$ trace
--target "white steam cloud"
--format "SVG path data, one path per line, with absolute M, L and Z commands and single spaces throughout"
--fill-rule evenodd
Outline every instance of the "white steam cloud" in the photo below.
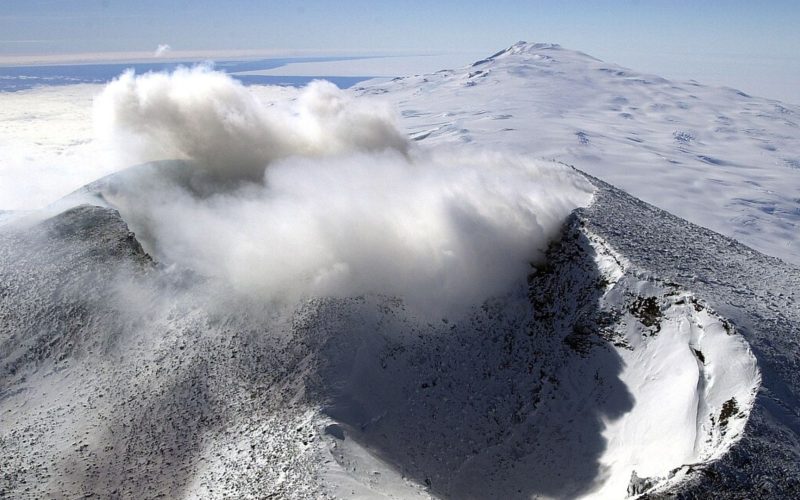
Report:
M 158 58 L 161 57 L 165 56 L 170 50 L 171 52 L 171 46 L 168 44 L 159 44 L 154 52 L 154 57 Z
M 272 103 L 268 106 L 241 84 L 225 74 L 203 66 L 181 68 L 172 73 L 149 73 L 138 77 L 130 70 L 108 85 L 95 102 L 96 122 L 100 134 L 114 138 L 121 147 L 132 148 L 139 157 L 146 160 L 180 158 L 192 160 L 219 177 L 231 179 L 241 178 L 260 179 L 266 166 L 276 160 L 294 155 L 319 156 L 358 151 L 376 151 L 391 149 L 405 152 L 408 148 L 407 138 L 395 127 L 395 115 L 387 104 L 366 100 L 356 100 L 329 82 L 315 81 L 305 88 L 294 101 Z
M 97 101 L 96 116 L 111 136 L 131 141 L 146 155 L 188 159 L 196 169 L 189 177 L 178 175 L 162 164 L 130 173 L 105 194 L 160 261 L 184 264 L 205 275 L 220 278 L 242 292 L 276 300 L 325 295 L 344 296 L 372 293 L 398 296 L 421 311 L 449 314 L 524 282 L 532 261 L 538 259 L 571 210 L 590 201 L 591 184 L 568 167 L 501 154 L 467 150 L 422 151 L 410 147 L 386 104 L 353 97 L 330 84 L 316 81 L 292 99 L 264 104 L 247 89 L 220 72 L 199 68 L 139 76 L 128 72 L 109 86 Z M 197 179 L 218 189 L 196 190 Z

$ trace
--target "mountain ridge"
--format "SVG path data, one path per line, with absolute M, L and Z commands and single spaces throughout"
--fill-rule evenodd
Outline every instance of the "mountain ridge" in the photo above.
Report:
M 619 495 L 620 488 L 651 499 L 713 491 L 722 498 L 734 498 L 740 489 L 790 495 L 799 487 L 791 443 L 762 445 L 797 430 L 797 412 L 778 418 L 776 407 L 790 411 L 799 389 L 794 365 L 785 362 L 800 315 L 790 286 L 800 281 L 800 270 L 649 206 L 594 178 L 598 191 L 591 206 L 575 211 L 544 267 L 530 282 L 531 299 L 488 302 L 469 324 L 418 324 L 395 299 L 375 297 L 313 301 L 275 322 L 245 303 L 218 308 L 191 291 L 197 280 L 149 263 L 133 243 L 133 254 L 151 270 L 132 274 L 147 320 L 119 312 L 120 302 L 74 308 L 79 289 L 68 285 L 54 316 L 40 316 L 34 322 L 5 295 L 2 308 L 5 317 L 25 320 L 4 345 L 13 345 L 27 331 L 73 332 L 74 340 L 47 341 L 21 357 L 3 358 L 4 449 L 16 450 L 6 456 L 2 469 L 16 471 L 3 483 L 4 492 L 22 494 L 25 485 L 77 493 L 155 495 L 277 494 L 288 497 L 335 496 L 351 490 L 375 498 L 424 494 L 442 498 L 458 497 L 468 489 L 480 498 L 501 493 L 516 498 L 517 490 L 559 497 Z M 557 430 L 563 411 L 575 404 L 610 405 L 610 424 L 635 408 L 629 381 L 620 382 L 621 359 L 683 330 L 670 327 L 712 308 L 726 316 L 691 321 L 723 341 L 735 331 L 754 345 L 753 353 L 764 376 L 749 420 L 747 398 L 727 393 L 712 406 L 712 426 L 703 431 L 730 440 L 717 452 L 654 477 L 637 468 L 607 484 L 597 468 L 617 438 L 603 437 L 592 454 L 585 446 L 602 431 L 574 409 L 565 414 L 577 419 L 569 434 Z M 130 236 L 125 226 L 86 223 L 98 217 L 120 217 L 114 210 L 82 206 L 43 225 L 65 227 L 56 220 L 85 220 L 72 227 L 96 227 L 106 236 L 83 239 L 61 230 L 52 245 L 91 249 Z M 52 426 L 62 426 L 79 416 L 92 426 L 116 428 L 113 450 L 105 442 L 66 436 L 81 453 L 71 460 L 88 471 L 65 482 L 60 461 L 77 452 L 59 445 L 45 452 Z M 529 479 L 488 466 L 509 452 L 524 462 L 527 433 L 545 431 L 533 443 L 548 435 L 568 438 L 546 462 L 536 452 L 529 457 L 539 465 L 517 470 Z M 437 464 L 436 456 L 463 457 L 452 435 L 474 426 L 473 438 L 498 439 L 496 444 L 472 458 L 457 480 Z M 693 364 L 715 366 L 714 336 L 675 351 Z M 12 247 L 1 239 L 4 259 L 2 282 L 36 264 L 36 257 L 19 267 L 7 263 L 27 247 L 15 239 Z M 741 309 L 742 291 L 752 290 L 753 300 L 762 301 L 762 290 L 782 290 L 780 310 L 768 304 Z M 580 466 L 570 480 L 547 481 L 561 456 Z M 36 386 L 58 377 L 56 388 L 21 406 Z M 187 424 L 205 429 L 214 439 L 203 445 L 186 433 Z M 540 384 L 529 403 L 517 389 L 526 378 Z M 166 309 L 149 305 L 165 286 L 174 300 Z M 410 427 L 429 424 L 426 441 L 409 440 Z M 786 285 L 758 285 L 766 270 L 786 281 Z M 490 397 L 506 382 L 513 397 L 503 403 Z M 42 275 L 15 290 L 47 290 Z M 40 404 L 60 409 L 61 418 L 35 413 Z M 85 288 L 94 278 L 84 275 L 79 264 L 72 276 Z M 177 392 L 160 395 L 164 379 L 175 379 Z M 495 408 L 495 416 L 511 433 L 482 416 L 486 408 Z M 436 420 L 452 414 L 461 423 L 437 428 Z M 148 403 L 136 412 L 120 401 L 131 398 Z M 155 334 L 161 339 L 151 347 L 135 341 Z M 599 393 L 588 382 L 594 375 L 605 381 Z M 28 414 L 21 429 L 8 416 Z M 527 419 L 514 404 L 533 404 Z M 785 472 L 780 478 L 763 478 L 778 466 Z M 82 410 L 73 404 L 88 396 L 92 404 Z M 722 372 L 708 379 L 719 383 L 732 377 Z M 616 494 L 594 490 L 613 483 Z M 519 325 L 532 320 L 533 337 Z M 105 253 L 80 251 L 92 260 Z M 456 387 L 470 388 L 471 402 Z M 231 310 L 242 311 L 244 320 L 234 319 Z M 111 344 L 105 340 L 108 331 L 117 331 Z M 268 376 L 267 366 L 284 367 Z M 580 449 L 585 459 L 569 459 Z M 737 269 L 749 269 L 747 281 Z M 680 386 L 694 391 L 696 382 Z M 465 415 L 452 410 L 473 408 Z M 532 303 L 532 317 L 523 312 Z M 117 384 L 128 377 L 134 384 Z M 537 349 L 551 353 L 543 359 Z

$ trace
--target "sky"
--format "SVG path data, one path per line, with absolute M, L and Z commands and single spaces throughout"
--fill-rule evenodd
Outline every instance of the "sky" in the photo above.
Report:
M 174 55 L 256 53 L 289 55 L 390 54 L 490 54 L 520 40 L 557 43 L 634 69 L 682 79 L 693 78 L 705 83 L 729 85 L 764 96 L 800 102 L 800 59 L 800 4 L 797 0 L 749 1 L 657 1 L 635 0 L 586 1 L 485 1 L 459 0 L 384 2 L 357 0 L 286 2 L 246 0 L 211 1 L 205 0 L 0 0 L 0 62 L 14 56 L 17 63 L 42 55 L 82 54 L 81 58 L 120 57 L 120 53 L 154 54 L 158 46 L 168 46 Z

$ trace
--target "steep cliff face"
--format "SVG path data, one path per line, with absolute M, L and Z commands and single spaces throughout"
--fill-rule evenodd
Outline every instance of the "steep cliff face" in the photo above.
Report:
M 594 203 L 573 213 L 543 264 L 531 269 L 527 285 L 493 298 L 459 318 L 418 318 L 399 298 L 373 295 L 314 299 L 281 306 L 251 299 L 191 271 L 156 264 L 145 254 L 114 210 L 84 205 L 32 226 L 5 226 L 1 240 L 3 337 L 1 393 L 2 492 L 13 497 L 91 493 L 104 497 L 320 496 L 479 498 L 619 498 L 628 495 L 696 494 L 714 488 L 716 494 L 733 496 L 743 487 L 778 495 L 795 491 L 793 405 L 795 372 L 782 361 L 791 349 L 798 318 L 792 285 L 800 278 L 796 269 L 664 213 L 598 181 Z

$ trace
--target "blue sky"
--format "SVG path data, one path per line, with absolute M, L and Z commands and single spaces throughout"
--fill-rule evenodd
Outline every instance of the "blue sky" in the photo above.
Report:
M 682 78 L 693 77 L 702 80 L 710 71 L 723 79 L 735 75 L 732 84 L 754 78 L 753 72 L 767 73 L 757 78 L 773 85 L 800 85 L 800 0 L 748 1 L 655 1 L 637 0 L 595 1 L 459 1 L 409 0 L 394 2 L 356 0 L 288 2 L 244 0 L 213 1 L 203 0 L 0 0 L 0 56 L 16 55 L 153 51 L 158 44 L 169 44 L 175 51 L 257 49 L 327 54 L 364 52 L 377 53 L 433 53 L 442 52 L 491 53 L 519 40 L 555 42 L 633 68 Z

